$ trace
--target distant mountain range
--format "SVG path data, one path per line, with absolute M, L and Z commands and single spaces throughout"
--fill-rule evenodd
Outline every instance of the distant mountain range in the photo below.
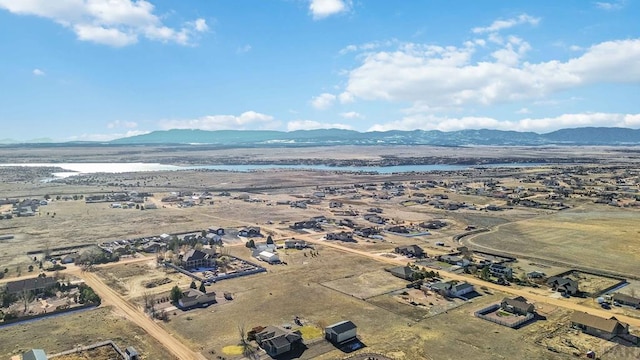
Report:
M 274 131 L 256 131 L 224 130 L 216 131 L 194 130 L 177 130 L 155 131 L 147 134 L 112 140 L 109 144 L 125 145 L 142 144 L 204 144 L 224 146 L 319 146 L 342 145 L 426 145 L 449 146 L 485 145 L 502 146 L 580 145 L 640 145 L 640 129 L 601 127 L 585 127 L 579 128 L 563 129 L 544 134 L 525 132 L 493 130 L 467 130 L 444 132 L 435 130 L 429 131 L 418 130 L 410 131 L 363 132 L 336 129 L 304 130 L 288 132 Z
M 564 129 L 542 134 L 527 132 L 492 130 L 466 130 L 446 132 L 435 130 L 427 131 L 419 130 L 409 131 L 359 132 L 351 130 L 332 129 L 302 130 L 289 132 L 253 130 L 224 130 L 214 131 L 178 129 L 152 132 L 147 134 L 117 139 L 107 142 L 79 141 L 60 143 L 48 138 L 36 139 L 21 142 L 10 139 L 0 139 L 0 146 L 22 147 L 27 146 L 47 147 L 52 146 L 158 145 L 180 145 L 199 144 L 220 147 L 263 147 L 267 146 L 280 147 L 328 146 L 339 145 L 423 145 L 446 146 L 471 146 L 475 145 L 496 146 L 534 146 L 557 145 L 573 146 L 588 145 L 614 146 L 629 145 L 640 145 L 640 129 L 605 127 L 584 127 Z

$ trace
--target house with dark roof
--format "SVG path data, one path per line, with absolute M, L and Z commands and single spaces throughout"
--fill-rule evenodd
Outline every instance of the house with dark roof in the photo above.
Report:
M 205 307 L 211 304 L 216 303 L 216 293 L 214 292 L 204 293 L 197 289 L 190 289 L 182 293 L 182 298 L 178 302 L 178 306 L 183 309 L 187 309 L 197 307 Z
M 336 323 L 325 328 L 325 338 L 329 341 L 335 344 L 343 344 L 350 341 L 357 339 L 357 327 L 352 321 L 347 320 Z
M 430 285 L 429 288 L 433 291 L 438 293 L 444 296 L 453 297 L 463 297 L 464 295 L 475 291 L 473 285 L 466 282 L 438 282 Z
M 624 294 L 619 293 L 615 293 L 612 298 L 614 302 L 616 302 L 620 304 L 629 306 L 633 307 L 637 309 L 640 309 L 640 299 Z
M 572 327 L 582 330 L 582 332 L 598 337 L 609 340 L 621 335 L 629 335 L 629 325 L 619 321 L 614 317 L 607 319 L 582 312 L 573 312 L 571 319 Z
M 419 246 L 417 245 L 409 245 L 407 246 L 400 246 L 395 248 L 394 251 L 399 254 L 410 257 L 421 258 L 425 256 L 424 250 Z
M 489 271 L 491 275 L 498 277 L 502 277 L 511 278 L 513 274 L 513 272 L 512 268 L 502 264 L 496 263 L 492 263 L 489 267 Z
M 9 282 L 6 285 L 6 290 L 7 294 L 18 294 L 24 291 L 30 291 L 37 294 L 55 286 L 57 282 L 55 278 L 51 277 L 36 277 L 27 279 Z
M 274 326 L 268 326 L 254 336 L 260 347 L 266 351 L 271 357 L 275 357 L 281 355 L 290 351 L 298 346 L 303 344 L 302 337 L 300 331 L 293 331 Z
M 214 251 L 207 252 L 195 249 L 191 249 L 182 256 L 182 266 L 186 269 L 190 269 L 202 267 L 214 267 L 215 263 L 216 256 Z
M 502 310 L 518 315 L 526 315 L 532 313 L 534 313 L 535 309 L 533 304 L 528 303 L 526 298 L 519 296 L 513 299 L 509 298 L 504 298 L 500 306 Z
M 244 228 L 239 231 L 238 236 L 243 237 L 262 237 L 261 231 L 260 227 L 247 227 L 249 228 Z
M 569 296 L 574 296 L 579 292 L 578 283 L 577 281 L 567 278 L 554 276 L 547 279 L 547 285 L 554 290 Z

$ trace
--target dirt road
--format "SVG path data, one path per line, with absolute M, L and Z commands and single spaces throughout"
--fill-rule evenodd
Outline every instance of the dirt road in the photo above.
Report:
M 153 337 L 167 348 L 177 359 L 184 360 L 207 360 L 203 355 L 192 350 L 170 334 L 162 327 L 150 318 L 140 309 L 127 301 L 104 283 L 99 277 L 92 273 L 88 272 L 81 273 L 78 271 L 75 275 L 82 278 L 101 298 L 104 304 L 110 305 L 126 315 L 127 319 L 142 328 L 148 334 Z

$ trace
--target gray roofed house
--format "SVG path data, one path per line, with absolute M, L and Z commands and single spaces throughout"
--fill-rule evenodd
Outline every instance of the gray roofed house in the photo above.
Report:
M 569 295 L 574 295 L 578 293 L 578 282 L 572 279 L 554 276 L 547 279 L 547 285 L 557 291 Z
M 216 293 L 214 292 L 204 293 L 196 289 L 190 289 L 184 292 L 183 291 L 183 296 L 178 302 L 179 307 L 184 309 L 191 308 L 199 306 L 206 306 L 216 302 Z
M 36 277 L 32 278 L 9 282 L 6 285 L 6 292 L 9 294 L 17 294 L 23 291 L 32 291 L 37 293 L 53 287 L 55 286 L 57 282 L 55 278 L 51 277 Z
M 403 266 L 399 267 L 395 267 L 386 270 L 388 271 L 393 275 L 400 278 L 405 280 L 412 281 L 413 279 L 413 275 L 416 271 L 410 267 L 408 266 Z
M 512 299 L 510 298 L 504 298 L 501 304 L 501 308 L 506 311 L 512 313 L 520 315 L 526 315 L 535 311 L 534 305 L 527 302 L 526 298 L 520 296 Z
M 451 282 L 437 282 L 429 286 L 431 290 L 439 293 L 446 296 L 460 297 L 468 293 L 475 291 L 473 285 L 466 282 L 457 282 L 459 283 Z
M 624 294 L 619 293 L 615 293 L 612 297 L 613 301 L 620 303 L 618 304 L 626 305 L 640 309 L 640 299 Z
M 213 266 L 216 257 L 214 251 L 203 251 L 195 249 L 191 249 L 185 253 L 182 257 L 182 264 L 184 268 L 188 269 L 202 267 L 204 266 L 209 267 Z
M 302 334 L 298 331 L 293 331 L 274 326 L 268 326 L 257 334 L 256 332 L 256 340 L 258 343 L 270 356 L 275 357 L 290 351 L 294 348 L 302 343 Z
M 407 256 L 416 257 L 420 258 L 425 256 L 424 250 L 419 246 L 414 244 L 415 245 L 401 246 L 397 247 L 393 250 L 397 253 Z

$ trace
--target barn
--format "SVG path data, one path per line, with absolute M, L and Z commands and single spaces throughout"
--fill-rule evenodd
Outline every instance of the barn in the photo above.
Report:
M 278 255 L 277 254 L 266 251 L 263 251 L 259 253 L 258 257 L 262 260 L 269 263 L 278 263 L 280 260 Z

